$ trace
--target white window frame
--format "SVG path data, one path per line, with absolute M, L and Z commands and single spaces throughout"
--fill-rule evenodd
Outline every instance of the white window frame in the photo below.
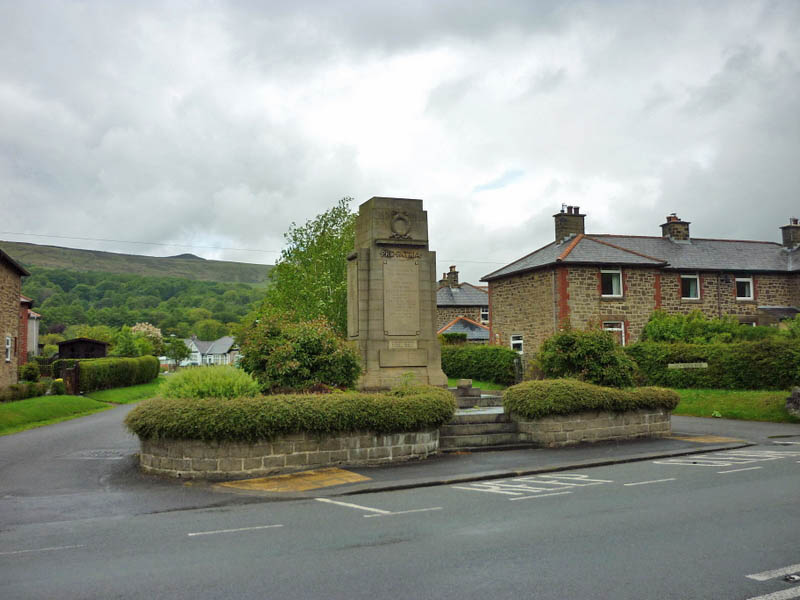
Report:
M 625 346 L 625 325 L 624 321 L 602 321 L 602 329 L 605 331 L 614 332 L 619 331 L 621 334 L 620 338 L 622 346 Z M 612 327 L 612 325 L 618 325 L 618 327 Z
M 510 345 L 511 349 L 515 351 L 519 354 L 523 354 L 524 350 L 524 339 L 522 334 L 514 334 L 510 336 Z
M 5 341 L 5 362 L 12 362 L 12 347 L 13 341 L 11 336 L 6 336 Z
M 480 318 L 482 323 L 484 324 L 489 322 L 489 307 L 487 306 L 482 306 L 480 309 Z
M 700 279 L 699 274 L 680 274 L 681 280 L 681 300 L 700 300 L 701 298 Z M 683 279 L 695 279 L 696 283 L 697 296 L 692 297 L 683 295 Z
M 736 297 L 736 301 L 750 301 L 754 300 L 754 282 L 753 277 L 736 277 L 734 281 L 734 285 Z M 739 296 L 738 291 L 738 282 L 745 282 L 749 283 L 750 296 Z
M 601 280 L 600 284 L 601 288 L 601 297 L 606 298 L 622 298 L 624 294 L 623 285 L 622 270 L 621 268 L 615 269 L 604 269 L 600 269 L 601 276 Z M 619 276 L 619 294 L 606 294 L 602 293 L 602 289 L 603 285 L 602 278 L 603 274 L 615 274 Z M 613 289 L 613 283 L 612 286 Z

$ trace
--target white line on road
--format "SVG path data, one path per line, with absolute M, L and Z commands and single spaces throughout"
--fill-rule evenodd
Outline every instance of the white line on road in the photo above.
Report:
M 86 547 L 83 545 L 69 545 L 67 546 L 49 547 L 34 549 L 11 551 L 0 552 L 0 556 L 15 555 L 37 552 L 53 551 L 62 550 L 72 549 Z
M 404 514 L 424 512 L 442 510 L 442 507 L 431 507 L 433 508 L 428 508 L 408 510 L 403 511 L 391 512 L 387 514 L 374 514 L 362 515 L 366 518 L 389 516 L 400 515 Z
M 571 494 L 571 491 L 563 491 L 561 492 L 549 493 L 512 498 L 508 499 L 511 501 L 530 499 L 551 496 L 556 496 L 560 495 Z
M 756 597 L 753 597 L 747 600 L 788 600 L 800 597 L 800 587 L 791 588 L 783 590 L 769 594 Z
M 754 466 L 756 467 L 751 467 L 738 469 L 716 472 L 721 474 L 728 473 L 732 473 L 745 471 L 762 469 L 764 467 L 758 466 Z
M 376 513 L 385 515 L 392 514 L 391 511 L 388 511 L 359 505 L 345 502 L 337 501 L 326 498 L 316 498 L 317 501 L 338 505 Z
M 665 478 L 667 479 L 662 479 L 646 481 L 629 483 L 622 484 L 625 486 L 633 486 L 644 485 L 648 484 L 665 482 L 672 481 L 676 480 L 676 478 Z
M 767 580 L 791 574 L 800 573 L 800 564 L 795 564 L 782 568 L 749 575 L 745 577 L 758 581 L 767 581 Z
M 199 532 L 188 533 L 187 536 L 191 537 L 198 536 L 237 532 L 266 529 L 283 527 L 283 524 L 276 524 L 270 525 L 248 527 L 229 529 L 218 530 Z

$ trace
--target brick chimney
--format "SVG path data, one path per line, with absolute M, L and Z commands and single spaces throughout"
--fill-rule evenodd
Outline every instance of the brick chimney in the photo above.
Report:
M 689 229 L 690 222 L 683 221 L 674 213 L 672 213 L 666 217 L 666 222 L 661 225 L 662 231 L 662 237 L 670 239 L 674 241 L 683 242 L 690 242 Z
M 442 279 L 438 282 L 440 286 L 445 286 L 453 288 L 459 286 L 459 273 L 456 269 L 456 265 L 451 265 L 449 268 L 449 272 L 443 273 Z
M 555 242 L 559 243 L 570 237 L 585 233 L 584 220 L 586 215 L 579 212 L 579 207 L 562 205 L 561 212 L 557 213 L 553 216 L 555 220 Z
M 785 225 L 780 228 L 782 232 L 782 242 L 785 247 L 792 249 L 800 245 L 800 220 L 796 217 L 791 217 L 788 225 Z

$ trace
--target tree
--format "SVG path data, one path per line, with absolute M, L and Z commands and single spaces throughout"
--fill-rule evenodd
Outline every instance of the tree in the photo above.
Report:
M 206 319 L 198 322 L 192 327 L 193 333 L 201 340 L 212 341 L 228 334 L 228 330 L 224 324 L 214 319 Z
M 131 357 L 139 356 L 139 351 L 135 343 L 134 338 L 129 327 L 122 327 L 122 328 L 116 339 L 116 344 L 111 354 L 112 356 Z
M 341 336 L 345 334 L 347 326 L 347 289 L 346 256 L 354 249 L 354 234 L 355 216 L 348 207 L 353 198 L 342 198 L 337 205 L 300 226 L 294 223 L 285 235 L 287 246 L 270 274 L 272 285 L 267 292 L 266 303 L 282 311 L 293 311 L 300 320 L 310 320 L 323 316 Z
M 189 348 L 181 338 L 174 337 L 170 337 L 163 343 L 164 354 L 167 358 L 175 361 L 176 365 L 189 358 L 191 354 L 191 352 Z

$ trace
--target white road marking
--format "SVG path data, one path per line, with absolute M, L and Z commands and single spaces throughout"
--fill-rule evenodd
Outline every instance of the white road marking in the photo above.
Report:
M 0 552 L 0 556 L 6 556 L 15 555 L 38 552 L 54 551 L 72 549 L 86 547 L 83 545 L 69 545 L 67 546 L 49 547 L 34 549 L 11 551 Z
M 720 467 L 747 464 L 755 462 L 772 461 L 794 456 L 800 456 L 800 452 L 796 451 L 762 450 L 731 450 L 695 456 L 679 457 L 669 459 L 653 461 L 653 464 L 670 465 L 701 466 L 712 466 Z
M 721 474 L 728 473 L 732 473 L 746 471 L 762 469 L 764 467 L 760 466 L 756 466 L 754 467 L 750 467 L 746 468 L 736 469 L 724 471 L 718 471 L 717 473 Z
M 800 442 L 792 441 L 774 441 L 773 444 L 780 445 L 800 445 Z
M 366 518 L 378 517 L 387 516 L 392 516 L 406 514 L 424 512 L 442 510 L 442 507 L 434 507 L 430 508 L 426 508 L 408 510 L 402 511 L 390 512 L 387 514 L 374 514 L 362 515 Z
M 648 484 L 665 482 L 672 481 L 676 480 L 676 478 L 665 478 L 667 479 L 662 479 L 646 481 L 628 483 L 622 484 L 625 486 L 633 486 L 644 485 Z
M 800 573 L 800 564 L 794 564 L 781 568 L 748 575 L 745 577 L 758 581 L 765 581 L 786 575 Z
M 571 491 L 560 491 L 562 492 L 557 492 L 542 494 L 526 496 L 513 498 L 509 499 L 512 501 L 521 500 L 551 496 L 556 496 L 560 495 L 571 494 Z
M 518 497 L 509 499 L 513 500 L 553 495 L 553 492 L 567 488 L 573 488 L 614 483 L 610 480 L 592 479 L 586 475 L 573 473 L 560 473 L 558 474 L 551 474 L 524 476 L 507 479 L 485 481 L 459 486 L 450 486 L 454 489 L 485 492 Z
M 218 530 L 199 532 L 188 533 L 187 536 L 190 537 L 208 535 L 237 532 L 266 529 L 283 527 L 283 524 L 275 524 L 273 525 L 256 526 L 239 528 Z
M 769 594 L 750 598 L 747 600 L 788 600 L 800 597 L 800 587 L 791 588 Z
M 499 489 L 487 489 L 483 487 L 477 487 L 455 486 L 451 486 L 453 489 L 457 489 L 471 491 L 487 492 L 500 494 L 511 495 L 521 495 L 521 492 L 503 491 Z
M 316 498 L 317 501 L 338 505 L 357 509 L 380 514 L 386 515 L 391 513 L 391 511 L 388 511 L 359 505 L 345 502 L 337 501 L 326 498 Z

